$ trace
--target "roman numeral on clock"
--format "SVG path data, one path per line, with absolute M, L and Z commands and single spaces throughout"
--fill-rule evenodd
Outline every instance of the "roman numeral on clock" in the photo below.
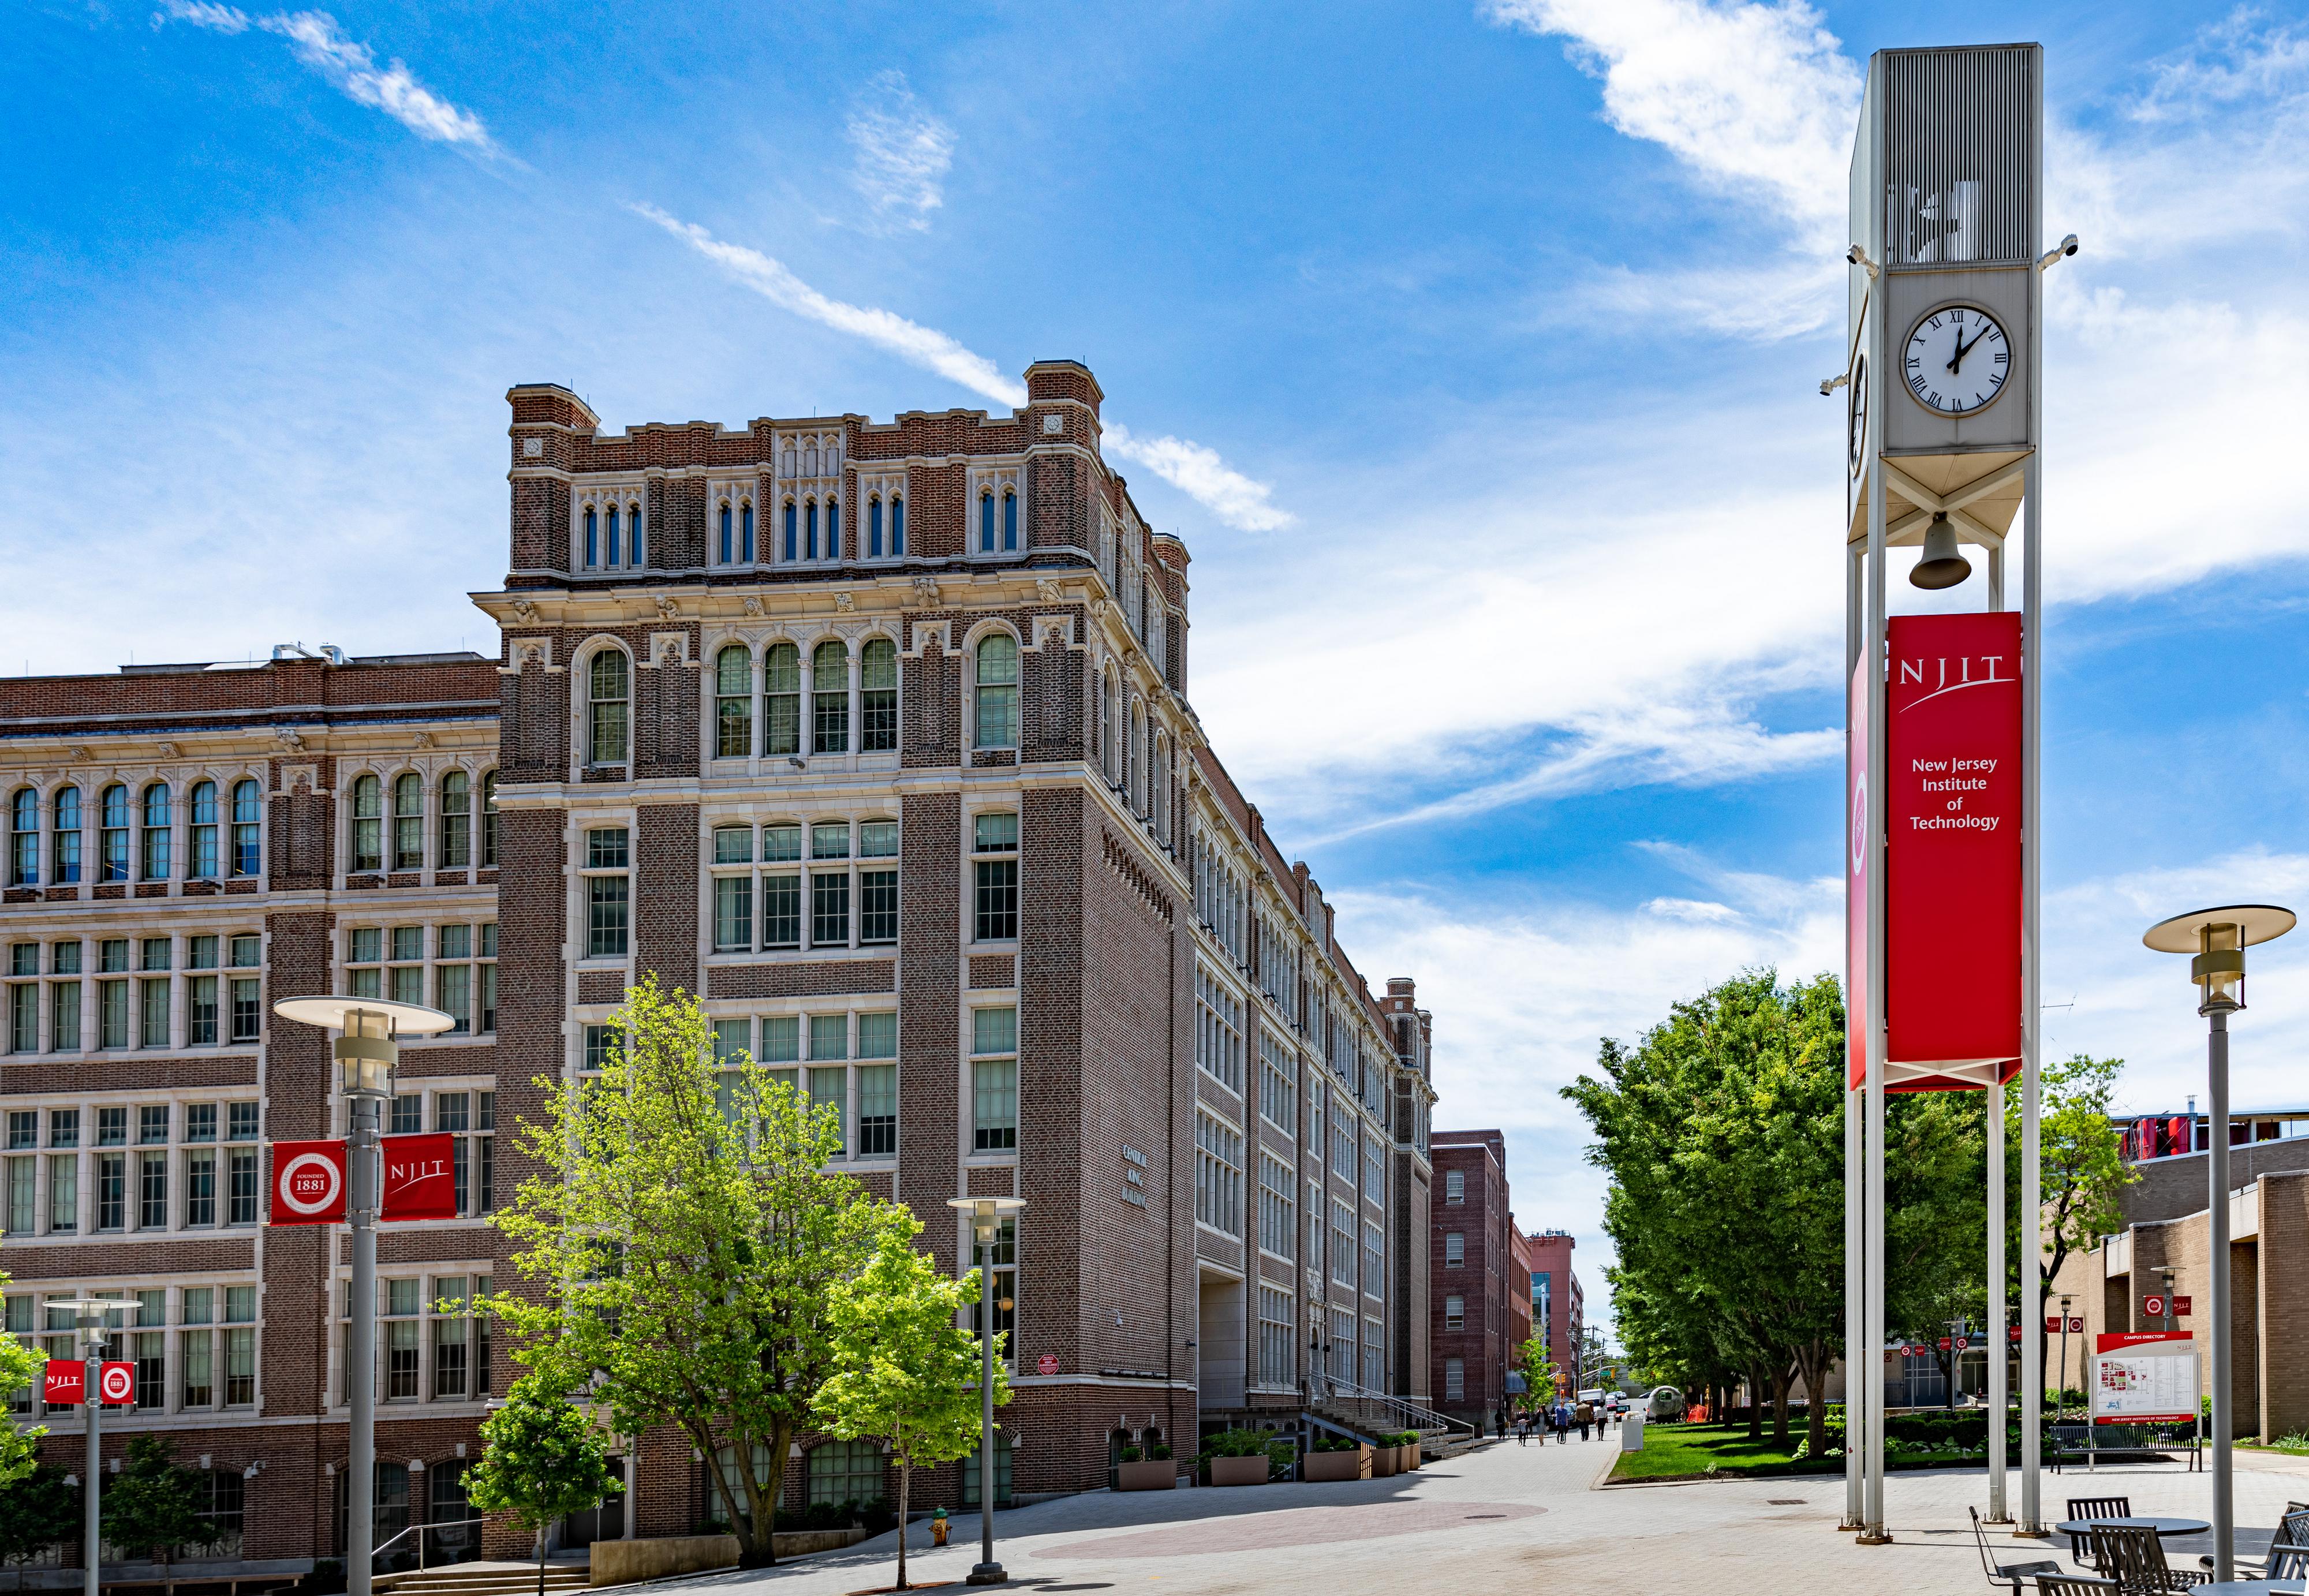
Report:
M 1909 387 L 1920 396 L 1924 394 L 1926 379 L 1920 374 L 1909 379 Z

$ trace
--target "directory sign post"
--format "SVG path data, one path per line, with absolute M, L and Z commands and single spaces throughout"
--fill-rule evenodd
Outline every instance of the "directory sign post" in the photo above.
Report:
M 2096 1337 L 2090 1398 L 2092 1420 L 2097 1424 L 2192 1421 L 2200 1410 L 2199 1366 L 2194 1335 L 2190 1333 L 2106 1333 Z

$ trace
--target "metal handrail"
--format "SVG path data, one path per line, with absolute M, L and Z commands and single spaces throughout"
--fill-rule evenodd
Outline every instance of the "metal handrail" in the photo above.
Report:
M 418 1536 L 418 1572 L 425 1569 L 425 1532 L 480 1524 L 485 1522 L 483 1518 L 476 1516 L 461 1520 L 437 1521 L 411 1524 L 372 1549 L 371 1561 L 373 1573 L 376 1558 L 385 1555 L 394 1543 L 411 1534 Z
M 1382 1411 L 1397 1419 L 1397 1428 L 1425 1430 L 1466 1431 L 1471 1434 L 1480 1433 L 1477 1428 L 1390 1393 L 1374 1392 L 1341 1378 L 1327 1377 L 1327 1397 L 1317 1396 L 1312 1399 L 1319 1407 L 1325 1401 L 1345 1400 L 1379 1406 Z

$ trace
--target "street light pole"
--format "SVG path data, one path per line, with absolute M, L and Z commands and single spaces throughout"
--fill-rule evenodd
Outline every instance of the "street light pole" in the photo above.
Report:
M 346 1579 L 348 1596 L 371 1596 L 375 1523 L 375 1370 L 376 1228 L 382 1195 L 382 1120 L 384 1105 L 393 1092 L 400 1036 L 444 1033 L 456 1023 L 450 1014 L 423 1006 L 374 999 L 316 996 L 281 999 L 273 1005 L 280 1018 L 342 1031 L 333 1046 L 339 1087 L 346 1097 L 349 1113 L 345 1210 L 352 1241 L 347 1382 L 350 1429 L 348 1443 Z
M 140 1306 L 134 1299 L 85 1297 L 48 1300 L 47 1307 L 71 1309 L 82 1366 L 85 1451 L 83 1497 L 83 1596 L 99 1596 L 100 1576 L 101 1373 L 106 1340 L 106 1317 L 113 1312 L 134 1313 Z
M 2233 1491 L 2228 1178 L 2229 1014 L 2244 1009 L 2244 949 L 2283 935 L 2297 922 L 2293 911 L 2270 905 L 2241 905 L 2199 911 L 2162 921 L 2144 934 L 2144 945 L 2156 951 L 2192 953 L 2192 980 L 2201 988 L 2200 1014 L 2209 1021 L 2208 1061 L 2210 1127 L 2208 1166 L 2211 1339 L 2210 1356 L 2215 1582 L 2234 1579 L 2234 1496 Z
M 994 1491 L 993 1416 L 995 1293 L 990 1267 L 1001 1222 L 1024 1210 L 1025 1201 L 1015 1197 L 949 1198 L 948 1206 L 971 1216 L 974 1255 L 980 1277 L 981 1379 L 982 1428 L 978 1473 L 979 1498 L 982 1523 L 982 1558 L 967 1575 L 965 1583 L 975 1586 L 1007 1583 L 1007 1573 L 994 1557 Z

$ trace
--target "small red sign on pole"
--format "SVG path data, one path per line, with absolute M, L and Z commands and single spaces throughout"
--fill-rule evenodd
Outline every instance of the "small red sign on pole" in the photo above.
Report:
M 1959 1351 L 1967 1350 L 1970 1343 L 1968 1337 L 1959 1336 L 1955 1339 L 1955 1350 Z
M 2045 1328 L 2048 1333 L 2058 1333 L 2062 1327 L 2062 1320 L 2058 1315 L 2045 1316 Z
M 381 1220 L 393 1221 L 456 1218 L 457 1207 L 454 1177 L 455 1135 L 448 1134 L 397 1135 L 382 1138 L 385 1172 Z
M 2192 1316 L 2192 1298 L 2187 1296 L 2175 1295 L 2171 1299 L 2170 1313 L 2176 1317 Z
M 45 1367 L 42 1398 L 46 1403 L 62 1405 L 79 1405 L 84 1401 L 85 1370 L 82 1362 L 51 1359 Z
M 2143 1297 L 2142 1307 L 2144 1316 L 2150 1318 L 2160 1318 L 2166 1316 L 2166 1299 L 2162 1295 L 2152 1294 Z
M 2081 1316 L 2069 1317 L 2067 1328 L 2071 1333 L 2082 1334 L 2085 1329 L 2085 1321 Z
M 1939 1339 L 1938 1347 L 1940 1350 L 1944 1351 L 1951 1350 L 1952 1344 L 1951 1339 L 1944 1336 Z
M 1037 1358 L 1036 1367 L 1038 1375 L 1046 1376 L 1056 1375 L 1059 1371 L 1059 1359 L 1053 1355 L 1045 1353 Z
M 2022 1327 L 2016 1324 L 2009 1328 L 2009 1339 L 2013 1342 L 2019 1342 L 2022 1338 Z
M 345 1214 L 347 1151 L 343 1140 L 273 1143 L 273 1198 L 271 1223 L 278 1226 L 342 1222 Z
M 127 1361 L 106 1361 L 99 1366 L 99 1393 L 102 1404 L 108 1406 L 131 1406 L 135 1399 L 135 1365 Z

